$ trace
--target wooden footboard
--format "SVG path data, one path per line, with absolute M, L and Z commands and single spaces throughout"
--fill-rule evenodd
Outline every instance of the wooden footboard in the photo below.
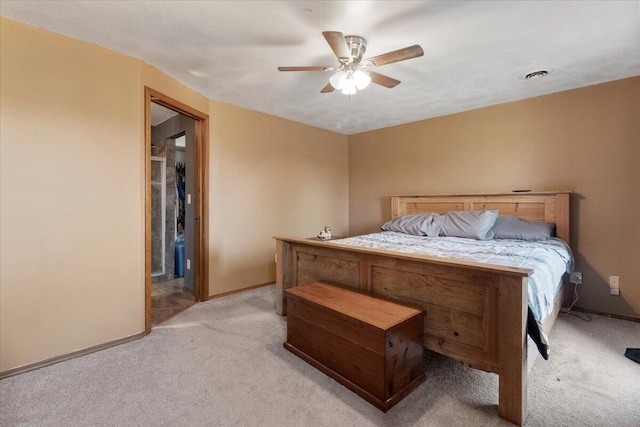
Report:
M 277 238 L 277 284 L 276 312 L 286 316 L 286 301 L 283 297 L 283 289 L 323 280 L 344 285 L 423 308 L 426 312 L 424 323 L 424 347 L 454 358 L 477 368 L 499 374 L 500 416 L 517 424 L 523 423 L 526 415 L 526 391 L 527 387 L 526 348 L 527 280 L 531 270 L 513 268 L 384 251 L 341 246 L 334 243 L 300 239 Z

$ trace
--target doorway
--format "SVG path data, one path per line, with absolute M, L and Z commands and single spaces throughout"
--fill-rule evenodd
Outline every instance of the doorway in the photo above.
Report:
M 145 151 L 146 155 L 145 202 L 145 333 L 150 333 L 153 326 L 196 303 L 208 299 L 208 157 L 209 123 L 207 115 L 150 88 L 145 87 Z

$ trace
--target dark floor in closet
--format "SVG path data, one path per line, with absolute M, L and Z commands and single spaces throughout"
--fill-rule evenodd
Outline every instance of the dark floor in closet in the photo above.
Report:
M 169 281 L 156 283 L 152 284 L 152 295 L 151 299 L 152 309 L 152 327 L 157 325 L 190 307 L 195 304 L 195 298 L 191 295 L 183 291 L 184 278 L 180 278 Z

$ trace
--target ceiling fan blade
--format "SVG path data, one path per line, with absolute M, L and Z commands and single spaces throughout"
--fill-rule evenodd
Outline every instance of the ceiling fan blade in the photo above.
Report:
M 373 57 L 367 59 L 361 62 L 364 64 L 371 62 L 375 66 L 379 66 L 392 63 L 419 57 L 424 55 L 422 48 L 418 45 L 414 45 L 405 48 L 383 54 Z
M 392 88 L 396 86 L 401 83 L 400 81 L 390 77 L 372 71 L 368 73 L 372 82 L 388 88 Z
M 331 83 L 328 83 L 321 91 L 321 93 L 329 93 L 334 91 L 335 90 Z
M 301 67 L 278 67 L 279 72 L 280 71 L 332 71 L 336 68 L 332 67 L 320 66 L 303 66 Z
M 322 33 L 325 38 L 336 56 L 341 62 L 351 62 L 351 52 L 342 32 L 326 31 Z

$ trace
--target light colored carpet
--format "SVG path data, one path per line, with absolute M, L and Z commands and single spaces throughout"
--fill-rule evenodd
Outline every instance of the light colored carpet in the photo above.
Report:
M 510 425 L 497 416 L 497 376 L 468 368 L 448 358 L 425 351 L 426 382 L 401 402 L 385 414 L 284 349 L 286 320 L 274 314 L 274 286 L 267 286 L 196 305 L 153 330 L 152 334 L 139 340 L 0 381 L 0 425 L 77 426 L 370 426 L 497 426 Z M 549 362 L 538 358 L 530 375 L 528 426 L 640 426 L 640 365 L 622 356 L 626 347 L 640 347 L 640 324 L 598 316 L 588 323 L 572 316 L 560 316 L 551 334 L 552 352 Z

